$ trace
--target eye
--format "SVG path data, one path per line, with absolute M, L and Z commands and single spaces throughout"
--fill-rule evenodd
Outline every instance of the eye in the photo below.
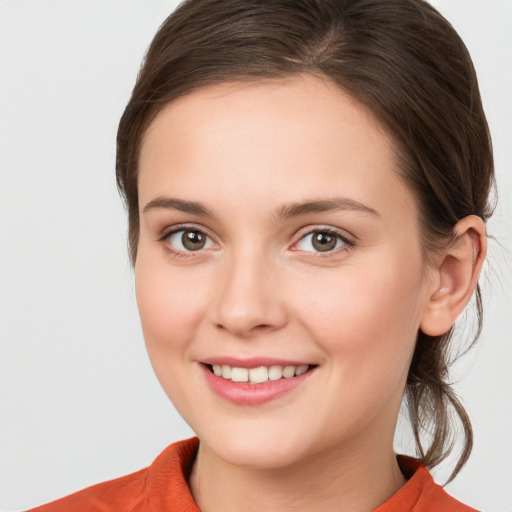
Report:
M 328 230 L 317 230 L 307 234 L 300 239 L 296 246 L 298 250 L 309 252 L 329 252 L 343 247 L 352 245 L 350 242 L 339 234 Z
M 193 252 L 214 247 L 214 243 L 211 238 L 201 231 L 196 229 L 183 229 L 172 233 L 167 236 L 167 240 L 169 244 L 174 249 L 185 252 Z

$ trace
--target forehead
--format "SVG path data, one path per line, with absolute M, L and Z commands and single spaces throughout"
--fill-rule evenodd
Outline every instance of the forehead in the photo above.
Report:
M 139 196 L 142 203 L 159 194 L 190 194 L 193 189 L 197 200 L 210 201 L 212 190 L 222 188 L 229 198 L 238 197 L 241 204 L 259 194 L 267 200 L 282 201 L 295 201 L 314 196 L 344 195 L 358 201 L 372 201 L 378 205 L 383 198 L 382 190 L 396 189 L 395 200 L 413 199 L 398 175 L 393 141 L 369 111 L 348 94 L 326 79 L 307 74 L 282 80 L 265 81 L 251 84 L 230 83 L 202 88 L 167 105 L 156 117 L 147 130 L 142 143 L 139 171 Z
M 269 110 L 274 113 L 273 125 L 287 125 L 288 133 L 297 137 L 300 128 L 307 129 L 309 125 L 321 138 L 331 129 L 342 124 L 365 128 L 379 134 L 388 143 L 392 143 L 392 139 L 368 109 L 345 91 L 341 89 L 328 78 L 305 74 L 279 79 L 267 79 L 251 82 L 229 82 L 202 87 L 165 105 L 146 130 L 141 143 L 142 151 L 147 146 L 148 140 L 154 138 L 154 132 L 179 127 L 183 134 L 188 133 L 191 127 L 197 136 L 204 129 L 209 130 L 208 124 L 215 121 L 217 130 L 238 127 L 249 121 L 255 130 L 262 123 L 267 123 Z M 322 126 L 311 126 L 315 121 L 320 121 Z M 291 125 L 295 126 L 291 132 Z

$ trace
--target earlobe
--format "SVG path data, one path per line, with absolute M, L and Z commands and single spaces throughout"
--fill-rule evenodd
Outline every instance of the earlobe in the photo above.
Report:
M 453 240 L 440 254 L 436 266 L 432 269 L 431 282 L 433 283 L 419 328 L 426 334 L 432 336 L 437 336 L 448 332 L 469 301 L 477 284 L 479 275 L 486 255 L 487 246 L 485 225 L 479 217 L 472 215 L 460 220 L 455 227 Z

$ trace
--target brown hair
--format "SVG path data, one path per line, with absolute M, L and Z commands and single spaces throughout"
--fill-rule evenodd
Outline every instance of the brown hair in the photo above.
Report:
M 129 221 L 129 243 L 132 262 L 136 260 L 139 229 L 137 170 L 141 140 L 149 124 L 167 103 L 200 87 L 228 81 L 254 81 L 306 73 L 326 77 L 365 105 L 387 129 L 395 141 L 402 176 L 415 195 L 419 206 L 422 238 L 426 256 L 449 240 L 456 222 L 472 213 L 487 221 L 492 212 L 489 196 L 494 180 L 491 141 L 481 102 L 476 75 L 467 49 L 451 25 L 429 4 L 418 0 L 187 0 L 161 26 L 147 52 L 131 98 L 119 124 L 116 166 L 118 185 L 127 205 Z M 455 476 L 468 459 L 472 446 L 472 431 L 468 416 L 448 382 L 450 332 L 442 336 L 430 337 L 420 331 L 404 394 L 419 454 L 426 467 L 432 467 L 447 457 L 453 446 L 455 428 L 449 415 L 454 410 L 464 429 L 464 445 L 451 479 Z M 476 303 L 479 335 L 482 319 L 481 292 L 477 286 Z M 427 449 L 422 440 L 427 435 Z

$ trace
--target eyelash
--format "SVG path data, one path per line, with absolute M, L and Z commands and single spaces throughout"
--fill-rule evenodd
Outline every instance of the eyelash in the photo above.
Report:
M 320 226 L 312 228 L 308 228 L 300 237 L 298 241 L 292 245 L 296 246 L 308 237 L 314 234 L 326 234 L 334 237 L 343 243 L 342 247 L 335 248 L 331 250 L 323 252 L 319 251 L 301 251 L 307 253 L 314 254 L 313 258 L 328 258 L 337 255 L 341 252 L 346 252 L 354 248 L 356 244 L 354 240 L 349 239 L 343 232 L 332 227 L 327 227 Z M 301 249 L 293 249 L 297 251 Z
M 202 252 L 201 250 L 195 251 L 184 251 L 179 249 L 175 249 L 169 242 L 169 238 L 173 235 L 182 232 L 192 231 L 200 233 L 212 241 L 212 237 L 206 232 L 204 228 L 195 225 L 187 224 L 184 225 L 177 225 L 168 230 L 160 237 L 159 242 L 162 242 L 166 251 L 173 257 L 177 259 L 184 259 L 194 257 L 194 253 L 198 253 Z
M 302 251 L 299 249 L 293 249 L 291 250 L 314 254 L 316 258 L 327 258 L 339 253 L 348 251 L 355 247 L 356 242 L 348 238 L 340 231 L 331 227 L 321 227 L 310 228 L 300 236 L 299 240 L 294 243 L 292 247 L 296 246 L 307 237 L 313 234 L 327 234 L 335 237 L 343 243 L 343 246 L 335 249 L 323 252 L 319 251 Z M 181 259 L 194 257 L 194 253 L 199 253 L 203 251 L 202 249 L 195 251 L 184 251 L 173 247 L 168 241 L 171 236 L 180 232 L 195 231 L 200 233 L 212 241 L 212 237 L 201 227 L 194 225 L 187 224 L 183 225 L 178 225 L 167 231 L 160 237 L 159 242 L 163 243 L 166 250 L 172 257 Z

